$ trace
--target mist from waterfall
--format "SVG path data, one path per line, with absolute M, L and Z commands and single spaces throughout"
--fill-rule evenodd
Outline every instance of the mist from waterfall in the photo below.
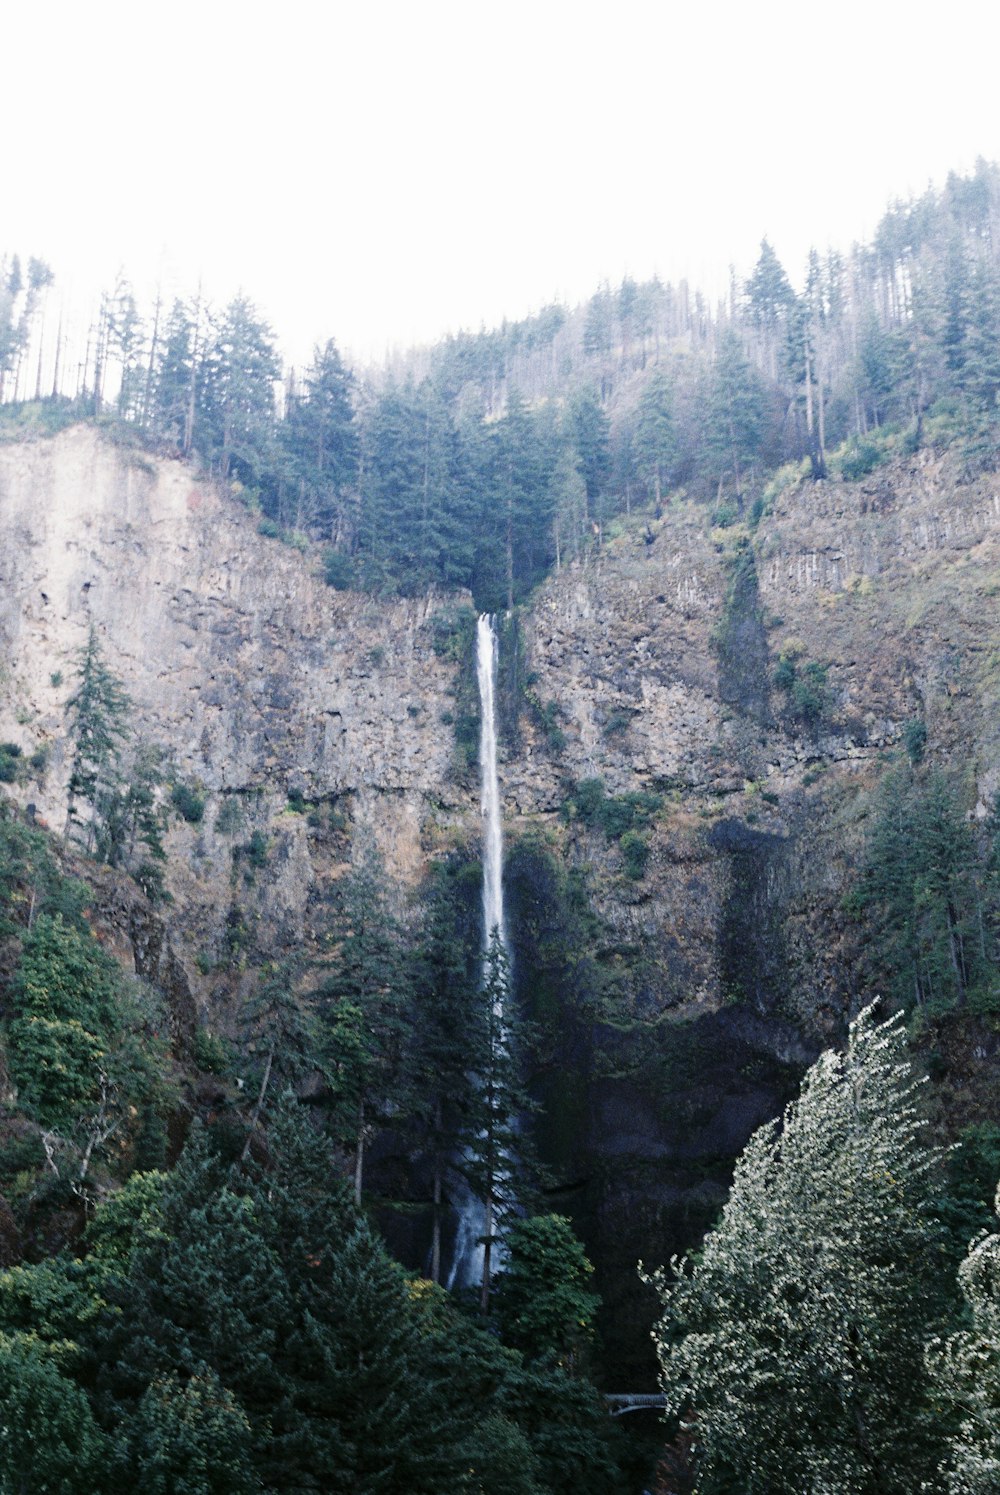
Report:
M 497 765 L 497 741 L 495 699 L 498 645 L 494 622 L 489 614 L 478 617 L 476 639 L 476 663 L 480 708 L 480 803 L 483 826 L 483 932 L 482 965 L 484 986 L 488 975 L 487 962 L 490 940 L 494 930 L 498 932 L 505 954 L 510 958 L 504 915 L 502 878 L 503 866 L 502 820 Z M 458 1219 L 453 1260 L 447 1287 L 470 1286 L 481 1279 L 483 1268 L 484 1203 L 466 1186 L 455 1198 Z

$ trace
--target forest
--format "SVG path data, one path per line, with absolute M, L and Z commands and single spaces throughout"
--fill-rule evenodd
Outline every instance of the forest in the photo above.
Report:
M 455 850 L 437 857 L 412 896 L 369 849 L 316 905 L 314 953 L 263 962 L 231 1032 L 177 1019 L 153 983 L 126 974 L 98 936 L 95 909 L 122 878 L 168 918 L 167 833 L 205 816 L 204 789 L 134 731 L 132 703 L 93 626 L 65 684 L 69 823 L 59 836 L 0 798 L 0 982 L 4 1083 L 0 1151 L 0 1492 L 307 1492 L 510 1495 L 655 1491 L 657 1495 L 940 1491 L 960 1495 L 1000 1490 L 1000 1125 L 994 1113 L 953 1127 L 929 1095 L 942 1058 L 941 1024 L 971 1016 L 992 1034 L 1000 1012 L 1000 800 L 975 818 L 967 780 L 930 751 L 924 721 L 914 718 L 884 758 L 862 859 L 836 915 L 856 933 L 861 1002 L 842 1014 L 841 1043 L 796 1073 L 782 1117 L 756 1131 L 735 1163 L 726 1205 L 699 1217 L 685 1256 L 645 1262 L 664 1420 L 610 1418 L 605 1373 L 594 1270 L 550 1170 L 545 1110 L 562 1051 L 582 1056 L 580 1084 L 633 1039 L 624 1015 L 622 956 L 578 874 L 540 837 L 513 846 L 506 871 L 530 989 L 494 939 L 481 969 L 480 860 Z M 475 773 L 478 721 L 468 682 L 475 611 L 510 612 L 501 641 L 503 730 L 527 713 L 551 746 L 561 719 L 517 672 L 518 611 L 547 577 L 599 553 L 624 522 L 647 531 L 690 501 L 713 533 L 759 526 L 786 486 L 860 480 L 897 457 L 945 451 L 969 484 L 1000 464 L 1000 167 L 980 161 L 973 174 L 888 209 L 870 244 L 810 257 L 797 286 L 765 240 L 755 267 L 714 307 L 685 284 L 605 284 L 589 301 L 395 356 L 379 369 L 351 369 L 328 339 L 305 370 L 283 367 L 274 332 L 245 295 L 220 308 L 199 297 L 141 309 L 124 277 L 102 298 L 82 349 L 52 325 L 53 274 L 40 258 L 0 260 L 0 441 L 40 438 L 87 420 L 128 451 L 191 462 L 235 498 L 248 529 L 308 556 L 333 591 L 384 597 L 455 594 L 433 648 L 464 672 L 452 725 L 465 773 Z M 642 884 L 651 827 L 670 789 L 616 794 L 591 777 L 567 783 L 559 820 L 616 850 L 625 884 Z M 250 897 L 272 869 L 268 836 L 245 826 L 233 799 L 232 873 L 221 965 L 241 975 L 255 954 Z M 463 1189 L 498 1202 L 497 1270 L 471 1288 L 449 1287 L 453 1200 Z M 826 665 L 789 651 L 767 682 L 778 708 L 807 739 L 830 714 Z M 0 743 L 0 786 L 25 789 L 46 767 L 15 742 Z M 341 836 L 336 810 L 292 791 L 287 811 Z
M 318 344 L 308 369 L 283 368 L 273 331 L 246 295 L 218 308 L 200 297 L 142 310 L 123 276 L 102 298 L 81 350 L 47 325 L 52 273 L 44 261 L 8 254 L 0 265 L 0 402 L 13 426 L 88 418 L 107 422 L 160 450 L 197 458 L 206 470 L 235 485 L 262 531 L 291 543 L 323 545 L 330 584 L 390 592 L 467 588 L 482 611 L 510 608 L 548 573 L 596 543 L 615 516 L 682 490 L 710 504 L 724 524 L 764 499 L 765 479 L 789 463 L 805 463 L 812 475 L 862 476 L 894 450 L 930 439 L 958 442 L 970 472 L 995 463 L 1000 311 L 1000 167 L 981 161 L 972 175 L 888 208 L 870 244 L 810 256 L 798 290 L 766 239 L 753 271 L 714 309 L 690 286 L 626 280 L 575 309 L 554 306 L 491 332 L 463 333 L 364 371 L 346 367 L 332 339 Z

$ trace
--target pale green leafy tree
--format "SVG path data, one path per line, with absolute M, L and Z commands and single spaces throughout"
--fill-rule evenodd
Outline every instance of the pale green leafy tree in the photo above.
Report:
M 928 1362 L 942 1395 L 958 1410 L 960 1421 L 944 1471 L 944 1488 L 952 1495 L 992 1495 L 1000 1489 L 1000 1235 L 992 1234 L 973 1242 L 959 1272 L 959 1283 L 971 1316 L 971 1327 L 929 1347 Z M 995 1204 L 1000 1214 L 1000 1189 Z
M 668 1411 L 694 1433 L 699 1491 L 741 1492 L 745 1495 L 909 1495 L 938 1464 L 938 1435 L 928 1409 L 922 1347 L 939 1307 L 934 1282 L 944 1279 L 941 1236 L 930 1206 L 938 1158 L 923 1140 L 916 1081 L 907 1063 L 901 1018 L 878 1025 L 870 1008 L 852 1024 L 846 1053 L 824 1053 L 804 1079 L 800 1099 L 752 1137 L 736 1168 L 730 1200 L 699 1254 L 654 1275 L 665 1313 L 655 1333 Z

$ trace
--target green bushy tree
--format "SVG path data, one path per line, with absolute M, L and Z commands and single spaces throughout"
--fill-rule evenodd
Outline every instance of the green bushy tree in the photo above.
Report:
M 700 1489 L 795 1495 L 804 1490 L 832 1495 L 909 1495 L 936 1463 L 938 1432 L 929 1418 L 923 1344 L 942 1300 L 938 1285 L 945 1259 L 942 1233 L 930 1210 L 937 1157 L 925 1144 L 900 1018 L 878 1025 L 870 1007 L 852 1024 L 846 1054 L 824 1053 L 805 1078 L 799 1100 L 788 1108 L 781 1123 L 757 1131 L 739 1160 L 723 1217 L 696 1258 L 677 1261 L 653 1276 L 665 1311 L 655 1334 L 668 1410 L 695 1433 Z
M 516 1220 L 505 1236 L 506 1262 L 496 1282 L 495 1307 L 504 1341 L 532 1359 L 549 1358 L 571 1372 L 578 1368 L 593 1339 L 595 1315 L 600 1302 L 589 1283 L 593 1268 L 568 1218 L 555 1213 Z
M 944 1487 L 950 1495 L 992 1495 L 1000 1486 L 1000 1235 L 992 1234 L 975 1239 L 959 1272 L 959 1283 L 966 1302 L 969 1325 L 943 1343 L 939 1340 L 929 1347 L 928 1363 L 940 1394 L 958 1413 L 959 1425 L 944 1465 Z M 1000 1190 L 995 1205 L 1000 1214 Z

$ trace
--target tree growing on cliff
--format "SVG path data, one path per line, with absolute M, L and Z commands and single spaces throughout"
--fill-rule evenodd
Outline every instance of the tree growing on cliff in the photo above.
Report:
M 93 852 L 101 826 L 107 821 L 113 800 L 120 794 L 122 778 L 122 748 L 129 735 L 128 719 L 131 703 L 121 681 L 114 675 L 105 662 L 95 625 L 91 622 L 86 643 L 78 654 L 77 687 L 68 704 L 73 755 L 68 791 L 68 830 L 75 825 L 81 829 L 86 850 Z M 81 801 L 89 807 L 89 816 L 82 818 L 77 807 Z
M 923 1343 L 942 1299 L 938 1287 L 944 1252 L 941 1231 L 930 1210 L 938 1157 L 924 1142 L 901 1018 L 878 1025 L 870 1007 L 852 1024 L 846 1054 L 824 1053 L 807 1075 L 799 1100 L 787 1109 L 781 1125 L 767 1125 L 753 1136 L 737 1166 L 729 1202 L 697 1260 L 676 1261 L 653 1277 L 665 1310 L 655 1334 L 668 1410 L 694 1432 L 702 1489 L 729 1488 L 758 1492 L 836 1491 L 841 1495 L 902 1495 L 915 1489 L 938 1460 L 940 1436 L 929 1417 Z
M 341 1138 L 354 1152 L 355 1200 L 361 1202 L 365 1154 L 384 1106 L 391 1097 L 395 1109 L 406 1109 L 399 1081 L 405 1019 L 405 978 L 402 954 L 402 931 L 389 906 L 385 871 L 376 853 L 371 852 L 339 884 L 333 938 L 335 946 L 329 975 L 319 995 L 319 1048 L 333 1091 L 336 1122 Z

